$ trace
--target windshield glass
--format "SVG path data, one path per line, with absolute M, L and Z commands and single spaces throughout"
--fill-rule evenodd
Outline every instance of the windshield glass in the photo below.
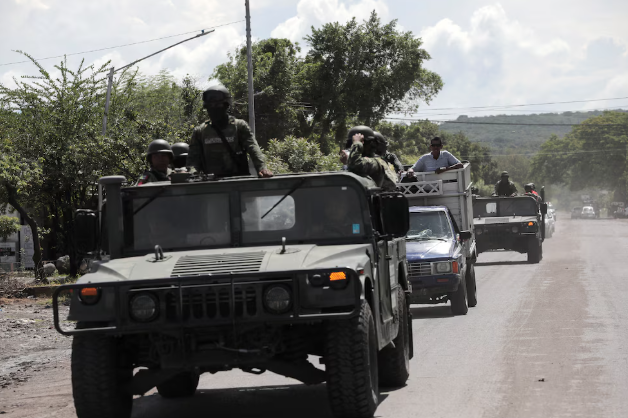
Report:
M 535 216 L 537 213 L 537 206 L 533 199 L 529 198 L 514 198 L 512 199 L 482 200 L 476 200 L 473 204 L 474 217 L 519 216 Z
M 245 244 L 266 242 L 273 243 L 280 243 L 283 236 L 290 242 L 303 242 L 314 239 L 356 238 L 365 236 L 364 224 L 360 200 L 355 190 L 345 186 L 332 187 L 300 188 L 287 197 L 266 216 L 262 219 L 263 215 L 279 201 L 290 189 L 255 192 L 246 192 L 241 194 L 242 208 L 243 240 Z
M 407 237 L 410 239 L 449 239 L 453 238 L 453 233 L 452 228 L 445 213 L 441 211 L 434 212 L 410 212 L 410 228 Z
M 229 245 L 231 240 L 231 231 L 229 211 L 229 197 L 227 193 L 221 194 L 200 194 L 192 195 L 160 196 L 148 205 L 144 204 L 151 198 L 136 198 L 123 201 L 125 235 L 124 240 L 125 248 L 130 251 L 154 251 L 155 245 L 159 245 L 165 250 L 181 248 L 208 247 Z M 140 212 L 133 214 L 144 205 Z

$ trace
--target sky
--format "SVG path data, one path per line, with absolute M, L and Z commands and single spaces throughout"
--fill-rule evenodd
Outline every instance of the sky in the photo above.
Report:
M 400 30 L 409 31 L 423 40 L 423 46 L 433 58 L 424 65 L 442 77 L 445 87 L 430 104 L 422 103 L 415 117 L 436 120 L 455 119 L 458 115 L 517 114 L 621 108 L 628 109 L 628 0 L 573 1 L 561 0 L 496 1 L 462 0 L 251 0 L 252 38 L 284 37 L 300 43 L 305 53 L 308 47 L 303 38 L 311 29 L 330 22 L 345 22 L 354 17 L 364 21 L 374 9 L 385 23 L 397 19 Z M 178 79 L 190 73 L 209 86 L 209 78 L 215 67 L 227 60 L 227 54 L 246 42 L 244 3 L 212 0 L 0 0 L 0 83 L 12 87 L 13 78 L 37 73 L 33 63 L 12 64 L 26 59 L 14 51 L 21 50 L 38 59 L 66 54 L 70 68 L 76 68 L 83 58 L 87 64 L 101 65 L 110 60 L 113 66 L 120 67 L 193 35 L 202 29 L 216 27 L 215 32 L 171 49 L 139 64 L 141 72 L 153 74 L 167 68 Z M 53 75 L 60 58 L 39 61 Z M 134 45 L 75 55 L 71 54 L 140 42 Z M 535 105 L 530 104 L 566 102 L 582 102 Z M 595 100 L 625 98 L 620 100 Z

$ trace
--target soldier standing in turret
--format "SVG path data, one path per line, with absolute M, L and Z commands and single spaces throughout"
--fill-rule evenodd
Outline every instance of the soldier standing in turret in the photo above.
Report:
M 203 104 L 208 113 L 210 119 L 194 129 L 191 140 L 186 165 L 194 170 L 221 177 L 249 175 L 248 157 L 249 155 L 259 177 L 272 177 L 273 173 L 266 167 L 265 158 L 247 123 L 229 115 L 228 111 L 232 104 L 232 98 L 228 89 L 221 85 L 210 88 L 203 93 Z
M 515 184 L 509 180 L 509 175 L 507 171 L 503 171 L 501 174 L 501 180 L 495 184 L 494 194 L 498 196 L 511 196 L 516 195 L 517 189 Z
M 151 142 L 147 148 L 146 159 L 150 167 L 150 168 L 143 173 L 136 185 L 140 186 L 140 185 L 152 182 L 166 181 L 170 181 L 169 172 L 169 166 L 173 161 L 174 155 L 168 142 L 162 139 L 158 139 Z
M 383 146 L 375 136 L 371 128 L 364 126 L 359 126 L 351 129 L 348 136 L 353 141 L 347 163 L 348 171 L 364 177 L 368 176 L 380 187 L 385 190 L 391 191 L 395 190 L 398 179 L 393 167 L 376 154 L 377 150 Z

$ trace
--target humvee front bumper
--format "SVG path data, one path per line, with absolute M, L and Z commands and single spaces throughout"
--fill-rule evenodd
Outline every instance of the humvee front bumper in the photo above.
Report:
M 202 276 L 160 279 L 65 285 L 56 289 L 53 295 L 54 326 L 62 335 L 71 335 L 79 333 L 102 333 L 116 335 L 174 331 L 187 329 L 260 324 L 294 324 L 353 317 L 358 314 L 362 292 L 360 278 L 353 269 L 327 269 L 322 270 Z M 75 329 L 61 328 L 59 316 L 59 300 L 62 295 L 70 299 L 70 312 L 68 320 L 80 322 L 81 326 Z

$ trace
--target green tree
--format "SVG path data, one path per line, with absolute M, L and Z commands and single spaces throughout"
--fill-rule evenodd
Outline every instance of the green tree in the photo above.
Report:
M 319 29 L 312 28 L 312 34 L 304 38 L 311 48 L 306 56 L 303 70 L 300 74 L 302 94 L 300 101 L 311 105 L 311 114 L 299 114 L 301 135 L 319 137 L 324 149 L 329 147 L 326 142 L 341 144 L 345 141 L 348 121 L 353 118 L 366 125 L 374 125 L 389 113 L 415 110 L 421 101 L 428 102 L 442 89 L 442 80 L 438 75 L 424 68 L 423 63 L 431 58 L 427 51 L 422 48 L 422 40 L 408 31 L 402 32 L 398 30 L 396 20 L 383 25 L 374 11 L 368 20 L 360 24 L 354 19 L 346 24 L 330 23 Z
M 336 171 L 342 168 L 337 155 L 324 155 L 321 151 L 319 145 L 304 138 L 298 138 L 290 136 L 282 140 L 272 139 L 269 143 L 266 153 L 268 166 L 273 172 L 277 173 L 327 171 Z
M 298 77 L 302 67 L 302 60 L 297 56 L 300 51 L 299 46 L 286 39 L 268 39 L 254 43 L 252 47 L 252 56 L 254 72 L 256 128 L 256 138 L 261 146 L 265 146 L 271 138 L 283 138 L 294 133 L 297 126 L 297 113 L 305 108 L 297 102 L 299 90 Z M 241 47 L 228 57 L 230 62 L 217 66 L 211 78 L 216 78 L 230 90 L 234 99 L 234 107 L 232 111 L 235 116 L 248 121 L 248 90 L 247 51 L 246 47 Z
M 0 237 L 4 242 L 11 235 L 20 231 L 21 227 L 18 219 L 14 217 L 4 215 L 0 215 Z

